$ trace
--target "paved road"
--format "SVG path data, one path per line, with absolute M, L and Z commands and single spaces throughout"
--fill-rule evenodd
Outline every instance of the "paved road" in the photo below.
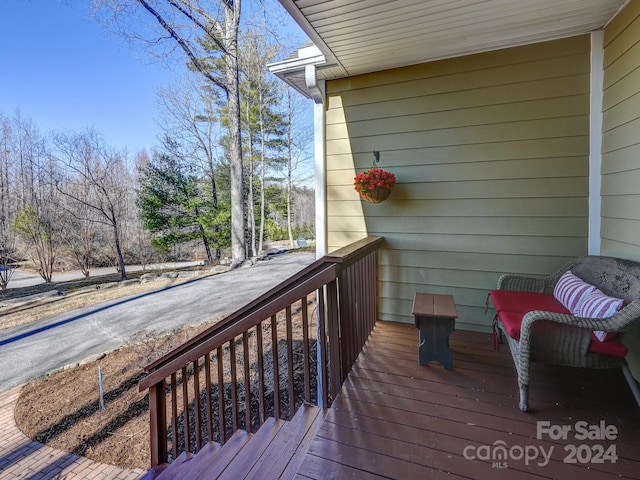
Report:
M 183 325 L 194 325 L 227 313 L 231 313 L 314 261 L 314 253 L 293 253 L 274 257 L 269 261 L 260 262 L 254 266 L 198 279 L 184 284 L 148 293 L 121 299 L 57 316 L 35 323 L 0 331 L 0 392 L 67 365 L 79 362 L 86 358 L 118 347 L 134 334 L 144 330 L 157 333 L 167 331 Z
M 26 273 L 16 269 L 13 273 L 10 281 L 7 286 L 9 289 L 22 288 L 29 286 L 38 285 L 44 283 L 43 279 L 40 275 L 31 273 Z M 167 262 L 169 263 L 156 264 L 145 267 L 148 269 L 161 269 L 168 270 L 196 265 L 199 262 Z M 72 272 L 55 273 L 52 278 L 52 283 L 81 279 L 83 278 L 83 274 L 79 271 L 70 271 Z M 103 268 L 95 268 L 90 271 L 90 277 L 117 273 L 116 267 L 105 267 Z M 139 271 L 145 269 L 140 265 L 126 265 L 126 272 Z

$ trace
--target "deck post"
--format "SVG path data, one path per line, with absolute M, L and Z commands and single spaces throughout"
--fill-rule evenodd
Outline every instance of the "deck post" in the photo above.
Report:
M 163 380 L 149 387 L 150 436 L 151 462 L 151 466 L 154 467 L 167 462 L 168 458 L 167 449 L 167 439 L 166 434 L 167 430 L 166 417 L 166 381 Z

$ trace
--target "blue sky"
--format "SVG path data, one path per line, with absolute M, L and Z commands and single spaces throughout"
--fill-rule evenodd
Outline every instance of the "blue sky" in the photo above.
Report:
M 87 2 L 60 2 L 56 0 L 1 0 L 0 6 L 0 112 L 11 117 L 18 109 L 24 117 L 32 119 L 44 134 L 53 131 L 80 131 L 88 127 L 94 128 L 113 146 L 128 148 L 131 153 L 153 145 L 158 134 L 156 89 L 177 74 L 164 65 L 155 65 L 136 56 L 123 40 L 108 35 L 100 25 L 88 15 Z
M 181 67 L 152 63 L 140 53 L 136 53 L 122 39 L 109 34 L 89 14 L 90 0 L 76 1 L 44 0 L 0 0 L 0 113 L 11 117 L 18 109 L 23 117 L 31 119 L 44 135 L 50 132 L 81 131 L 87 128 L 93 128 L 102 135 L 108 144 L 115 147 L 126 147 L 130 153 L 152 147 L 161 131 L 156 122 L 158 117 L 157 90 L 172 79 L 181 75 Z

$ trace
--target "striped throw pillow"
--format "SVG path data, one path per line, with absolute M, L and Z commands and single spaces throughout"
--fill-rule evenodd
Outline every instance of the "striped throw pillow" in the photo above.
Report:
M 624 300 L 617 298 L 608 296 L 598 290 L 586 296 L 580 305 L 576 314 L 577 316 L 591 318 L 607 318 L 616 314 L 624 305 Z
M 598 290 L 586 296 L 578 309 L 576 315 L 581 317 L 592 318 L 608 318 L 613 316 L 623 307 L 625 303 L 623 299 L 608 296 Z M 602 342 L 609 340 L 615 336 L 615 332 L 594 331 L 595 336 Z
M 561 276 L 556 285 L 553 292 L 554 296 L 561 304 L 575 315 L 578 309 L 586 296 L 596 291 L 597 291 L 596 287 L 585 282 L 570 271 L 567 271 Z

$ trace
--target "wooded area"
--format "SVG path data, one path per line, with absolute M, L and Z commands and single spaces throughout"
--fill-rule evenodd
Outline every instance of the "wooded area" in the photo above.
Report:
M 0 288 L 6 288 L 16 263 L 29 260 L 48 283 L 56 270 L 79 269 L 87 276 L 92 267 L 116 264 L 124 280 L 127 263 L 147 264 L 158 259 L 207 259 L 211 264 L 228 257 L 234 266 L 262 252 L 265 239 L 287 239 L 292 248 L 297 237 L 312 238 L 314 234 L 314 194 L 306 185 L 304 163 L 310 163 L 311 126 L 302 119 L 304 99 L 270 75 L 265 65 L 283 54 L 283 47 L 264 25 L 240 21 L 240 2 L 213 2 L 149 0 L 95 0 L 96 16 L 107 28 L 134 43 L 139 42 L 149 55 L 166 55 L 176 49 L 183 52 L 184 76 L 158 93 L 164 137 L 158 143 L 133 155 L 123 147 L 110 146 L 97 131 L 40 133 L 37 124 L 20 112 L 10 116 L 0 113 Z M 268 5 L 260 3 L 264 16 Z

